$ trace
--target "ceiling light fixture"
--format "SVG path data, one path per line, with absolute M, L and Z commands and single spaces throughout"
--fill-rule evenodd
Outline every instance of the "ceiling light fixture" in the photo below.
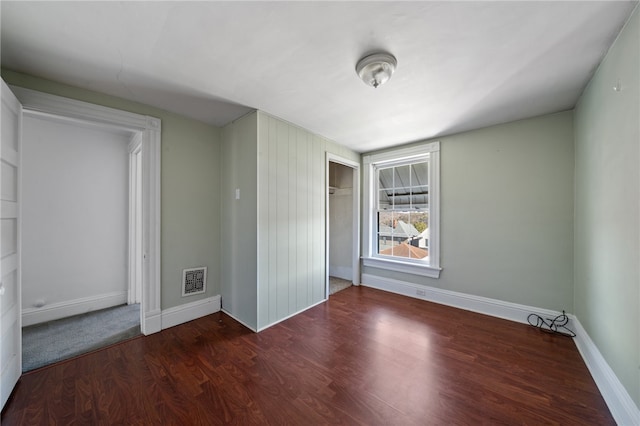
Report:
M 359 77 L 367 84 L 375 88 L 382 84 L 386 83 L 391 77 L 397 65 L 397 60 L 393 55 L 386 53 L 375 53 L 364 57 L 356 64 L 356 71 Z

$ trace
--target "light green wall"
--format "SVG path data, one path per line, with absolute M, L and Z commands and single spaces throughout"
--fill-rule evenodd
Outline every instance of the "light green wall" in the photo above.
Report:
M 220 253 L 219 249 L 220 233 L 220 132 L 218 128 L 196 121 L 180 117 L 162 116 L 162 168 L 161 175 L 162 195 L 161 203 L 162 237 L 162 280 L 161 305 L 163 309 L 220 294 Z M 182 269 L 200 266 L 208 266 L 206 295 L 186 297 L 181 296 Z
M 638 406 L 640 406 L 640 200 L 640 65 L 640 35 L 639 31 L 640 11 L 636 10 L 603 61 L 580 99 L 575 111 L 575 148 L 576 180 L 575 203 L 575 314 L 608 363 Z M 621 90 L 617 92 L 611 89 L 619 82 Z
M 363 273 L 547 309 L 573 311 L 573 231 L 573 132 L 571 111 L 491 127 L 437 139 L 441 144 L 441 277 L 435 279 L 365 267 Z
M 161 270 L 162 278 L 161 307 L 164 309 L 203 298 L 220 294 L 219 273 L 219 239 L 219 206 L 218 202 L 220 186 L 219 155 L 220 129 L 212 126 L 152 107 L 110 96 L 3 69 L 2 78 L 9 84 L 131 112 L 156 117 L 162 120 L 161 209 L 162 220 L 161 233 Z M 208 266 L 207 294 L 181 298 L 181 279 L 182 269 L 197 266 Z
M 256 216 L 258 195 L 256 182 L 257 176 L 257 113 L 253 112 L 222 128 L 221 174 L 221 190 L 219 202 L 221 209 L 221 239 L 220 243 L 221 263 L 221 285 L 222 309 L 253 329 L 257 329 L 257 261 L 256 257 L 257 245 L 257 221 Z M 236 200 L 236 189 L 240 189 L 240 198 Z

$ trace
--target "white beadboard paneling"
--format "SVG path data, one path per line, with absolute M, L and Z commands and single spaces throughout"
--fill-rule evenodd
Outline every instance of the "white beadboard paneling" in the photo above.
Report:
M 326 189 L 325 176 L 325 140 L 319 136 L 313 134 L 313 162 L 311 166 L 312 172 L 312 185 L 309 189 L 313 195 L 313 208 L 309 217 L 313 232 L 313 238 L 312 242 L 313 250 L 313 276 L 312 296 L 311 303 L 315 303 L 325 298 L 326 287 L 325 262 L 325 193 Z
M 289 125 L 288 132 L 288 160 L 287 164 L 288 172 L 288 211 L 290 219 L 288 223 L 288 294 L 288 307 L 287 312 L 293 312 L 297 311 L 297 249 L 297 226 L 300 221 L 296 203 L 298 194 L 297 185 L 297 148 L 298 144 L 297 137 L 297 128 Z
M 222 308 L 254 330 L 265 328 L 325 300 L 325 161 L 327 147 L 339 151 L 346 157 L 359 161 L 359 154 L 343 150 L 337 145 L 307 131 L 258 111 L 228 125 L 223 132 L 223 175 L 232 175 L 223 177 L 223 194 L 233 189 L 233 169 L 246 166 L 254 160 L 258 171 L 253 175 L 255 192 L 241 190 L 241 200 L 247 194 L 255 199 L 252 213 L 256 219 L 255 243 L 250 247 L 243 245 L 223 259 L 222 284 Z M 223 205 L 223 257 L 225 244 L 246 236 L 248 230 L 234 225 L 233 216 L 241 213 L 232 206 Z M 255 123 L 254 134 L 244 133 L 241 140 L 253 140 L 255 153 L 252 158 L 248 145 L 242 152 L 234 151 L 233 144 L 242 143 L 234 132 L 244 119 Z M 253 323 L 248 312 L 255 309 L 256 327 Z M 255 270 L 254 277 L 245 272 Z M 254 287 L 253 294 L 248 291 L 250 286 Z
M 296 260 L 296 274 L 295 278 L 296 290 L 296 310 L 302 309 L 303 307 L 308 306 L 308 265 L 309 261 L 308 250 L 308 237 L 307 226 L 304 220 L 297 220 L 295 224 L 296 228 L 296 233 L 295 250 L 297 255 Z M 296 189 L 297 193 L 296 204 L 296 211 L 299 218 L 307 217 L 309 212 L 308 205 L 309 194 L 308 191 L 298 191 L 298 188 L 306 188 L 308 185 L 308 174 L 304 172 L 308 169 L 309 158 L 308 154 L 309 150 L 308 133 L 300 129 L 296 129 L 297 147 L 296 178 Z
M 288 281 L 288 270 L 289 266 L 288 251 L 288 225 L 290 221 L 288 207 L 288 168 L 289 164 L 288 157 L 288 128 L 287 124 L 281 121 L 277 121 L 276 125 L 277 129 L 277 163 L 270 166 L 277 177 L 275 194 L 277 203 L 277 213 L 270 225 L 276 227 L 277 254 L 276 299 L 276 317 L 281 318 L 288 315 L 288 298 L 289 294 Z
M 325 154 L 328 146 L 337 147 L 320 137 L 297 127 L 260 112 L 258 149 L 261 154 L 258 160 L 258 174 L 261 179 L 258 212 L 264 212 L 268 220 L 259 219 L 258 240 L 259 244 L 258 253 L 265 258 L 258 260 L 259 294 L 258 308 L 260 320 L 257 329 L 262 329 L 325 299 Z M 359 159 L 359 155 L 349 152 L 349 156 Z
M 269 122 L 267 117 L 263 114 L 257 114 L 258 118 L 258 141 L 263 141 L 263 143 L 257 143 L 258 154 L 257 161 L 258 172 L 257 191 L 258 195 L 257 214 L 258 232 L 256 233 L 257 243 L 257 260 L 258 276 L 257 280 L 258 290 L 257 312 L 258 324 L 265 324 L 269 322 L 269 314 L 268 303 L 265 307 L 260 301 L 269 301 L 269 285 L 270 261 L 269 238 L 260 230 L 267 230 L 269 222 L 271 201 L 270 202 L 269 190 L 270 186 L 268 168 L 264 166 L 269 162 L 270 155 L 269 132 Z
M 307 254 L 307 282 L 306 303 L 311 305 L 313 298 L 313 287 L 314 281 L 313 277 L 314 259 L 313 243 L 314 239 L 314 232 L 313 227 L 305 223 L 307 234 L 308 242 L 306 250 Z M 307 184 L 305 188 L 310 188 L 313 184 L 312 174 L 308 173 L 314 160 L 313 141 L 313 135 L 307 133 L 306 138 L 308 145 L 308 153 L 305 176 L 307 179 Z M 307 209 L 305 217 L 311 217 L 314 206 L 314 197 L 311 191 L 306 191 L 307 197 Z
M 267 303 L 268 319 L 269 323 L 274 322 L 277 317 L 277 273 L 278 257 L 282 254 L 278 252 L 277 238 L 277 227 L 272 225 L 277 219 L 278 210 L 277 205 L 278 201 L 276 197 L 278 183 L 275 174 L 270 165 L 277 164 L 278 153 L 277 148 L 277 122 L 267 115 L 268 125 L 268 134 L 269 154 L 268 161 L 262 165 L 267 171 L 269 178 L 269 186 L 268 190 L 269 204 L 269 220 L 266 228 L 258 230 L 264 234 L 268 240 L 269 252 L 269 275 L 267 283 L 260 283 L 260 285 L 266 285 L 268 293 L 268 299 L 258 302 L 262 304 Z M 266 143 L 263 141 L 258 141 L 258 143 Z

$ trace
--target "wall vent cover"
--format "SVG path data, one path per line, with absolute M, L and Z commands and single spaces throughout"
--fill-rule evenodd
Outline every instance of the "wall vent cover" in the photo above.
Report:
M 182 296 L 188 296 L 192 295 L 205 293 L 206 287 L 207 267 L 198 267 L 196 268 L 183 269 L 182 280 Z

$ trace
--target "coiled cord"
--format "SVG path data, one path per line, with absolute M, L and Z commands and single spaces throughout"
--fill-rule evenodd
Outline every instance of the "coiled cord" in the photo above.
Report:
M 558 334 L 569 337 L 574 337 L 577 335 L 572 330 L 566 327 L 568 323 L 569 319 L 563 310 L 561 315 L 559 315 L 552 319 L 548 318 L 546 319 L 536 314 L 529 314 L 527 320 L 529 324 L 540 329 L 541 331 Z

